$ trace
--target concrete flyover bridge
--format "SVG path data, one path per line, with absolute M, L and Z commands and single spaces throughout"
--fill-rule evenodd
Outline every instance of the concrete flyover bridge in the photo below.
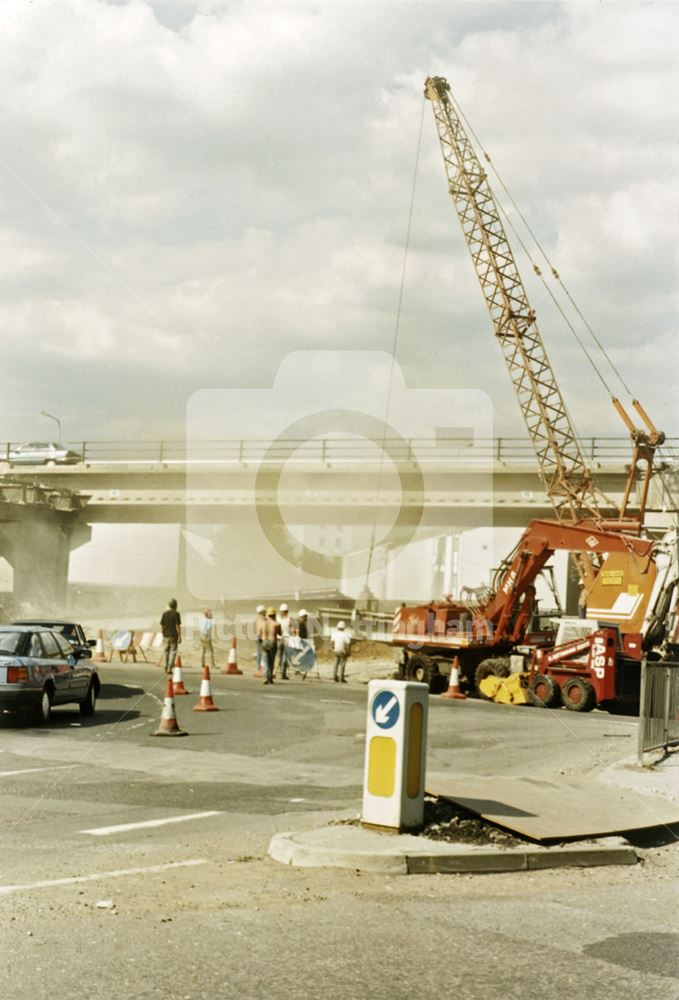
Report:
M 372 524 L 378 507 L 386 521 L 404 507 L 422 508 L 422 524 L 433 528 L 448 526 L 521 526 L 532 517 L 550 517 L 552 512 L 536 468 L 531 443 L 525 438 L 470 439 L 457 435 L 442 435 L 428 439 L 385 439 L 383 452 L 370 441 L 353 437 L 323 437 L 303 441 L 233 440 L 121 442 L 73 442 L 67 446 L 83 458 L 72 466 L 4 466 L 13 479 L 88 494 L 87 523 L 168 523 L 236 521 L 256 503 L 261 507 L 279 507 L 285 518 L 301 524 L 330 523 Z M 581 442 L 599 486 L 615 502 L 622 498 L 632 451 L 627 437 L 591 437 Z M 671 438 L 664 449 L 665 471 L 655 478 L 650 507 L 658 512 L 675 510 L 679 469 L 679 438 Z M 7 444 L 0 448 L 7 458 L 13 445 Z
M 209 440 L 194 442 L 73 442 L 68 446 L 81 457 L 74 465 L 25 466 L 4 464 L 0 472 L 19 486 L 81 498 L 55 531 L 54 514 L 43 504 L 14 510 L 11 532 L 2 527 L 2 552 L 14 566 L 20 594 L 37 567 L 30 554 L 38 544 L 49 554 L 50 599 L 65 591 L 69 550 L 89 539 L 90 525 L 174 524 L 212 540 L 220 531 L 246 552 L 232 575 L 243 587 L 253 566 L 265 565 L 271 573 L 271 545 L 267 549 L 261 530 L 263 521 L 289 527 L 301 544 L 298 568 L 313 575 L 314 551 L 325 550 L 332 580 L 341 580 L 352 564 L 354 577 L 360 573 L 353 554 L 364 550 L 373 529 L 385 552 L 377 553 L 373 565 L 387 565 L 391 553 L 399 553 L 414 535 L 389 530 L 401 520 L 408 528 L 417 525 L 417 538 L 435 540 L 437 565 L 452 560 L 452 537 L 481 526 L 521 528 L 531 519 L 553 516 L 538 473 L 529 440 L 516 438 L 473 439 L 462 434 L 440 434 L 427 439 L 388 439 L 378 443 L 355 437 L 321 437 L 308 440 Z M 582 441 L 598 485 L 613 502 L 620 502 L 627 478 L 631 449 L 629 439 L 596 437 Z M 669 520 L 677 509 L 679 457 L 678 439 L 670 439 L 664 455 L 665 471 L 654 480 L 650 506 L 658 520 Z M 270 582 L 284 592 L 290 560 L 284 557 L 280 576 Z M 440 583 L 431 583 L 433 593 L 441 591 Z M 11 445 L 3 446 L 7 459 Z

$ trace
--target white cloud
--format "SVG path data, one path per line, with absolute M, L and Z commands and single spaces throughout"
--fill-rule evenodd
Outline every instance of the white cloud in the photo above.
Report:
M 670 433 L 675 429 L 674 366 L 657 362 L 657 353 L 674 354 L 677 307 L 676 204 L 677 8 L 671 4 L 304 4 L 63 0 L 33 5 L 11 0 L 0 11 L 0 122 L 5 140 L 0 169 L 0 262 L 4 260 L 0 320 L 7 336 L 6 367 L 12 382 L 2 405 L 7 437 L 31 437 L 36 413 L 44 406 L 62 407 L 76 436 L 181 434 L 185 398 L 203 384 L 270 384 L 279 361 L 291 350 L 308 347 L 389 349 L 393 341 L 424 78 L 430 71 L 447 74 L 463 108 L 584 311 Z M 412 385 L 475 386 L 493 392 L 501 426 L 522 433 L 516 405 L 445 187 L 440 151 L 426 106 L 399 341 L 399 358 Z M 559 327 L 527 265 L 521 262 L 564 393 L 583 433 L 619 428 L 598 398 L 599 386 Z M 36 358 L 51 369 L 35 382 Z

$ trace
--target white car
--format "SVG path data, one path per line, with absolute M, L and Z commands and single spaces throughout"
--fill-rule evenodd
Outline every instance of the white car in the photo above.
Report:
M 25 464 L 30 465 L 65 465 L 76 464 L 82 461 L 82 456 L 78 453 L 70 450 L 60 444 L 35 442 L 21 445 L 9 449 L 8 460 L 11 465 Z

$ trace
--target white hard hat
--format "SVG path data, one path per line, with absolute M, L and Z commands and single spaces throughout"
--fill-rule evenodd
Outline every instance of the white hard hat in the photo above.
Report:
M 282 605 L 281 603 L 279 610 L 282 612 L 287 612 L 288 610 L 288 605 L 284 603 Z
M 266 610 L 265 605 L 261 604 L 257 606 L 256 611 L 259 615 L 259 613 L 264 613 Z
M 309 615 L 308 614 L 307 610 L 303 608 L 299 610 L 298 615 L 300 617 L 306 617 Z
M 337 624 L 337 628 L 342 630 L 346 628 L 346 623 L 343 621 L 339 621 Z

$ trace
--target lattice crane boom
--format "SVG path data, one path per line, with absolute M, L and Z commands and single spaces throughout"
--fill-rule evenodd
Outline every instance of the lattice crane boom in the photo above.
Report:
M 449 96 L 450 87 L 443 77 L 429 77 L 425 83 L 425 95 L 432 103 L 450 191 L 492 321 L 495 334 L 501 346 L 538 462 L 540 474 L 559 521 L 602 520 L 600 506 L 611 507 L 611 502 L 597 487 L 580 449 L 575 432 L 559 389 L 509 243 L 487 177 Z

